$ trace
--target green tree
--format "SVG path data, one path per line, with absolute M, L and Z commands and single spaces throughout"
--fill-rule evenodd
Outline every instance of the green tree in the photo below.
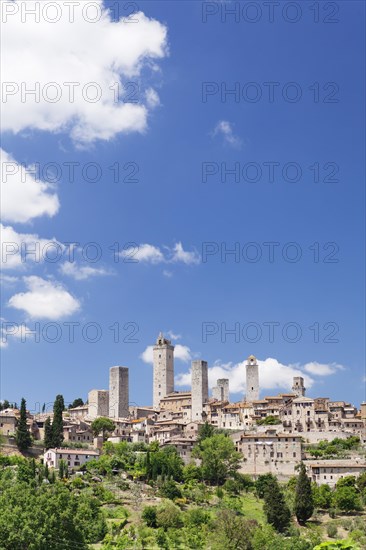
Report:
M 327 484 L 323 484 L 318 486 L 314 483 L 312 488 L 313 494 L 313 500 L 314 504 L 317 508 L 326 510 L 330 508 L 332 503 L 332 492 L 330 488 Z
M 267 488 L 272 484 L 276 482 L 276 478 L 273 474 L 269 473 L 267 474 L 263 474 L 258 476 L 257 480 L 255 482 L 255 486 L 256 492 L 259 498 L 264 498 L 264 495 Z
M 207 481 L 212 485 L 220 485 L 224 483 L 226 479 L 234 474 L 239 467 L 240 461 L 242 457 L 240 453 L 236 451 L 233 441 L 227 436 L 223 434 L 216 434 L 203 440 L 193 450 L 193 457 L 200 458 L 203 479 Z
M 169 498 L 167 499 L 173 500 L 176 498 L 181 498 L 182 494 L 180 489 L 176 483 L 172 480 L 166 480 L 162 485 L 160 489 L 160 494 L 165 498 Z
M 145 506 L 142 512 L 142 518 L 145 522 L 148 527 L 156 528 L 157 526 L 157 507 L 155 506 Z
M 74 408 L 85 405 L 82 398 L 77 398 L 68 406 L 69 410 L 70 408 Z
M 62 395 L 57 395 L 54 404 L 53 410 L 54 416 L 53 414 L 52 431 L 52 446 L 56 448 L 61 446 L 64 439 L 63 432 L 63 418 L 64 404 L 64 400 Z
M 268 523 L 274 527 L 279 532 L 285 532 L 289 527 L 291 518 L 291 514 L 276 478 L 267 484 L 264 493 L 264 498 L 265 502 L 264 506 L 264 510 Z
M 311 482 L 306 472 L 306 468 L 303 462 L 301 462 L 299 474 L 297 481 L 295 496 L 295 500 L 294 511 L 297 519 L 300 524 L 304 524 L 312 515 L 314 510 L 313 495 L 312 496 Z
M 51 422 L 50 417 L 47 417 L 47 418 L 44 425 L 44 445 L 45 449 L 48 449 L 52 447 L 53 443 L 53 434 Z
M 217 515 L 214 525 L 214 530 L 210 542 L 210 547 L 213 550 L 220 550 L 224 548 L 228 550 L 252 550 L 252 539 L 254 532 L 258 525 L 256 521 L 249 520 L 236 514 L 233 510 L 220 510 Z
M 157 525 L 165 530 L 169 528 L 178 528 L 182 526 L 182 514 L 178 506 L 177 506 L 170 501 L 166 501 L 166 502 L 158 507 L 157 512 Z
M 362 509 L 360 499 L 355 488 L 350 486 L 341 486 L 337 487 L 333 495 L 333 502 L 336 507 L 337 508 L 342 511 L 348 512 Z
M 98 417 L 92 422 L 91 427 L 92 430 L 95 437 L 100 436 L 98 435 L 102 434 L 103 440 L 107 440 L 108 434 L 113 432 L 115 428 L 115 426 L 114 422 L 110 419 L 106 417 Z
M 198 431 L 197 441 L 200 445 L 201 442 L 207 438 L 212 437 L 215 433 L 216 430 L 215 427 L 207 422 L 203 423 L 205 424 L 200 425 Z
M 26 409 L 26 402 L 24 398 L 22 398 L 21 403 L 20 416 L 17 427 L 16 432 L 16 443 L 19 450 L 23 451 L 27 449 L 31 446 L 31 436 L 28 430 L 27 424 Z

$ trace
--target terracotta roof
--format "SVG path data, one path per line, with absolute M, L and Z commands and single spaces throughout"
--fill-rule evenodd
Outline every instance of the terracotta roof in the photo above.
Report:
M 94 455 L 99 456 L 99 452 L 93 450 L 79 449 L 58 448 L 51 448 L 44 452 L 52 451 L 58 454 L 68 454 L 87 455 Z

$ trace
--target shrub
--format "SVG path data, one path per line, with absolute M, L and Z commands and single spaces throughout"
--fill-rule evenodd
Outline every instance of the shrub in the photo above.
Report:
M 143 509 L 142 514 L 142 518 L 145 522 L 148 527 L 156 528 L 157 526 L 157 507 L 153 506 L 147 506 Z
M 331 523 L 327 525 L 327 535 L 331 538 L 336 538 L 337 536 L 338 531 L 337 526 L 333 523 Z

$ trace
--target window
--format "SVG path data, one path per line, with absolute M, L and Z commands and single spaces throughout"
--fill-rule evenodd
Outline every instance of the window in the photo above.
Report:
M 296 458 L 296 452 L 293 452 L 293 457 Z

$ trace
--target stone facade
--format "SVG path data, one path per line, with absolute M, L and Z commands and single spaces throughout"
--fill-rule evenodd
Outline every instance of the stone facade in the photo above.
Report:
M 298 397 L 302 397 L 305 396 L 306 389 L 304 385 L 304 381 L 303 377 L 294 377 L 293 380 L 293 384 L 292 389 L 293 393 L 297 395 Z
M 246 401 L 249 402 L 257 401 L 259 398 L 259 377 L 258 366 L 256 358 L 252 355 L 248 357 L 246 368 Z
M 240 471 L 255 477 L 261 474 L 270 473 L 283 478 L 289 477 L 296 474 L 295 466 L 303 459 L 301 436 L 284 434 L 279 434 L 274 430 L 267 430 L 266 434 L 243 434 L 236 442 L 236 449 L 243 454 L 244 461 Z
M 160 406 L 160 401 L 169 394 L 174 391 L 174 346 L 172 345 L 170 340 L 165 339 L 161 332 L 153 349 L 153 408 L 158 410 Z
M 357 477 L 362 473 L 366 471 L 366 464 L 365 460 L 316 460 L 310 460 L 305 462 L 308 472 L 310 478 L 319 485 L 327 484 L 332 488 L 336 485 L 337 481 L 342 478 L 348 476 L 353 476 Z
M 109 418 L 128 418 L 129 414 L 129 371 L 127 367 L 116 366 L 110 369 L 109 394 Z
M 217 384 L 216 386 L 212 388 L 212 396 L 219 401 L 229 401 L 229 379 L 219 379 L 217 380 Z
M 61 459 L 67 463 L 69 469 L 81 466 L 90 460 L 99 458 L 99 454 L 97 451 L 80 449 L 75 449 L 58 448 L 54 449 L 49 449 L 45 452 L 44 456 L 44 460 L 45 464 L 47 464 L 49 468 L 59 468 L 59 464 Z
M 201 360 L 192 361 L 191 375 L 192 399 L 192 406 L 191 413 L 192 421 L 198 421 L 202 420 L 203 405 L 208 399 L 208 366 L 206 361 Z
M 88 414 L 89 418 L 94 419 L 100 416 L 108 417 L 109 413 L 109 390 L 91 390 L 88 394 Z

